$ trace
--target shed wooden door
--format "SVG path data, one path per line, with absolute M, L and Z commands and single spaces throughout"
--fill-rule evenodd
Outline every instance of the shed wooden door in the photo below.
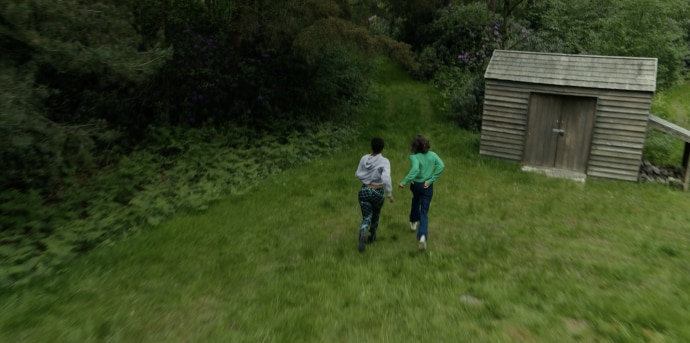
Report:
M 529 109 L 527 121 L 527 130 L 523 160 L 524 164 L 529 166 L 565 169 L 585 173 L 586 171 L 596 106 L 596 98 L 536 93 L 532 93 L 530 97 Z

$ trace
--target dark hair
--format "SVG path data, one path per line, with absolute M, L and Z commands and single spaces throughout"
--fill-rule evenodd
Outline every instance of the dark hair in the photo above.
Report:
M 371 148 L 373 153 L 381 153 L 384 147 L 384 142 L 382 138 L 378 137 L 373 137 L 371 141 Z
M 411 145 L 411 151 L 414 153 L 426 153 L 428 152 L 430 148 L 430 144 L 428 140 L 421 135 L 416 135 L 413 139 Z

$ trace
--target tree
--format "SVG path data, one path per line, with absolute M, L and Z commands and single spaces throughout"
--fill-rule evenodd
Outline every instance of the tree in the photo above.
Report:
M 605 55 L 640 57 L 653 57 L 658 58 L 657 84 L 660 89 L 668 88 L 682 81 L 685 59 L 690 56 L 683 26 L 689 12 L 689 1 L 677 0 L 657 1 L 629 0 L 612 3 L 611 17 L 603 18 L 601 36 L 592 49 L 597 53 Z
M 668 87 L 679 81 L 683 70 L 683 61 L 689 55 L 685 29 L 689 3 L 684 0 L 656 1 L 630 0 L 622 0 L 614 2 L 606 2 L 590 0 L 575 1 L 557 0 L 541 0 L 535 10 L 536 14 L 530 14 L 534 28 L 545 33 L 550 41 L 559 41 L 562 53 L 608 55 L 638 57 L 655 57 L 659 59 L 657 83 L 660 89 Z
M 487 0 L 487 7 L 492 16 L 499 15 L 499 20 L 498 31 L 501 38 L 500 39 L 499 47 L 502 49 L 508 48 L 508 41 L 513 34 L 510 30 L 514 20 L 519 20 L 525 13 L 530 11 L 536 5 L 536 0 Z
M 127 12 L 120 8 L 107 3 L 85 4 L 75 1 L 54 1 L 31 2 L 16 0 L 6 0 L 0 6 L 0 42 L 5 53 L 0 58 L 0 70 L 2 74 L 2 94 L 12 100 L 6 103 L 0 118 L 0 126 L 10 131 L 4 137 L 9 143 L 2 145 L 3 160 L 8 161 L 7 168 L 3 169 L 2 186 L 26 190 L 33 187 L 47 193 L 62 179 L 92 159 L 93 148 L 98 144 L 107 144 L 114 135 L 105 129 L 105 123 L 116 125 L 138 120 L 134 110 L 137 99 L 130 92 L 146 82 L 167 59 L 168 50 L 159 48 L 143 52 L 136 50 L 140 41 L 132 30 Z
M 367 75 L 360 70 L 364 65 L 356 62 L 346 63 L 333 52 L 338 51 L 355 59 L 361 58 L 373 51 L 389 53 L 413 68 L 415 64 L 407 46 L 382 37 L 373 39 L 367 30 L 348 21 L 350 10 L 347 2 L 342 0 L 224 1 L 220 0 L 201 2 L 193 0 L 180 1 L 160 0 L 159 6 L 169 6 L 163 19 L 146 19 L 151 22 L 163 21 L 165 41 L 173 46 L 173 56 L 160 77 L 161 98 L 153 101 L 160 104 L 160 112 L 165 124 L 198 126 L 211 121 L 217 124 L 227 122 L 264 127 L 268 125 L 294 125 L 307 122 L 296 116 L 318 117 L 317 113 L 339 113 L 330 106 L 346 103 L 365 87 L 355 84 L 364 80 L 360 77 L 341 78 L 338 74 Z M 328 88 L 324 84 L 337 85 L 338 91 L 325 94 L 318 93 Z M 150 15 L 140 15 L 141 19 L 152 18 L 162 11 L 149 8 Z M 343 69 L 329 73 L 322 72 L 333 68 L 328 63 L 340 65 Z M 132 2 L 133 9 L 139 6 Z
M 445 0 L 389 0 L 380 2 L 384 3 L 391 16 L 390 21 L 399 23 L 400 27 L 397 31 L 399 35 L 392 37 L 410 44 L 415 51 L 419 51 L 427 44 L 422 37 L 419 36 L 418 29 L 432 22 L 438 9 L 449 5 L 449 2 Z

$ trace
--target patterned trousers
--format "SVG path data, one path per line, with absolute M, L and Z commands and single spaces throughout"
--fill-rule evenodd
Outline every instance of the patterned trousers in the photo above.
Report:
M 362 215 L 362 221 L 360 229 L 359 236 L 365 235 L 368 228 L 372 237 L 376 238 L 376 231 L 378 227 L 380 212 L 384 202 L 384 192 L 383 188 L 375 189 L 364 186 L 359 191 L 358 197 Z

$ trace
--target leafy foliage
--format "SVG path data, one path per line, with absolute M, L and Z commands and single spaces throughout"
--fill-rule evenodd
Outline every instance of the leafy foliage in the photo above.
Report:
M 458 67 L 442 67 L 436 74 L 434 81 L 435 86 L 438 88 L 445 100 L 444 109 L 448 116 L 454 120 L 460 127 L 470 131 L 477 132 L 480 130 L 481 126 L 484 96 L 484 80 L 481 76 Z
M 677 143 L 677 139 L 666 133 L 651 129 L 653 130 L 648 130 L 643 149 L 643 160 L 653 161 L 653 163 L 660 165 L 678 165 L 680 160 L 674 155 L 675 143 Z
M 657 165 L 679 165 L 682 160 L 684 145 L 683 141 L 668 134 L 649 127 L 643 149 L 643 160 L 647 160 Z M 655 94 L 652 104 L 651 113 L 659 117 L 679 125 L 682 127 L 687 127 L 687 123 L 690 118 L 690 112 L 684 112 L 689 109 L 676 108 L 679 104 L 683 104 L 688 95 L 683 92 L 683 87 L 679 87 L 672 95 L 664 91 Z
M 432 79 L 446 100 L 445 110 L 462 128 L 478 131 L 481 125 L 481 116 L 483 105 L 483 73 L 493 52 L 500 45 L 500 21 L 494 19 L 482 4 L 476 4 L 451 6 L 438 10 L 434 21 L 420 29 L 419 35 L 428 45 L 417 55 L 421 65 L 417 77 L 423 79 Z
M 564 53 L 643 57 L 655 57 L 659 59 L 657 84 L 659 89 L 666 89 L 682 80 L 683 64 L 688 55 L 687 18 L 690 4 L 684 0 L 662 1 L 651 1 L 629 0 L 612 2 L 547 0 L 540 2 L 535 11 L 540 14 L 534 15 L 533 28 L 543 32 L 550 39 L 559 42 L 562 48 L 560 52 Z
M 160 49 L 145 53 L 137 53 L 135 45 L 136 34 L 132 32 L 125 13 L 118 8 L 102 3 L 87 5 L 72 1 L 23 2 L 10 0 L 0 7 L 0 41 L 9 42 L 9 53 L 0 58 L 2 97 L 4 106 L 0 120 L 0 130 L 6 133 L 1 153 L 8 166 L 0 177 L 3 186 L 23 190 L 30 188 L 38 189 L 44 194 L 50 193 L 64 178 L 101 162 L 95 156 L 95 147 L 111 145 L 118 136 L 114 129 L 120 125 L 139 121 L 143 116 L 122 115 L 126 113 L 135 113 L 136 98 L 123 96 L 136 90 L 164 61 L 168 50 Z
M 344 43 L 309 64 L 291 42 L 315 21 L 332 16 L 347 16 L 346 2 L 308 1 L 304 9 L 301 1 L 265 4 L 254 12 L 247 1 L 106 1 L 95 3 L 60 1 L 28 2 L 12 0 L 0 4 L 0 42 L 7 53 L 0 56 L 0 135 L 0 154 L 6 166 L 0 174 L 0 241 L 3 264 L 0 278 L 5 285 L 38 275 L 98 245 L 147 225 L 155 225 L 178 209 L 199 209 L 228 190 L 241 191 L 266 176 L 335 148 L 350 134 L 345 123 L 358 106 L 367 101 L 368 55 L 360 53 L 360 46 Z M 226 133 L 227 126 L 240 128 Z
M 483 72 L 494 48 L 658 57 L 660 90 L 680 80 L 688 54 L 688 1 L 651 2 L 627 0 L 614 3 L 554 0 L 437 1 L 251 0 L 43 1 L 6 0 L 0 3 L 0 155 L 4 167 L 0 175 L 0 253 L 8 267 L 0 272 L 0 283 L 5 284 L 43 273 L 79 253 L 161 221 L 179 209 L 200 209 L 227 190 L 238 192 L 262 178 L 334 149 L 349 135 L 356 110 L 373 96 L 370 81 L 375 56 L 388 55 L 420 79 L 434 81 L 446 101 L 445 110 L 463 129 L 479 130 L 483 101 Z M 666 158 L 667 143 L 653 138 L 646 153 Z
M 423 6 L 414 1 L 390 2 L 390 15 L 406 16 L 394 10 L 404 8 L 429 9 L 434 8 L 434 15 L 415 27 L 415 35 L 405 36 L 416 49 L 420 67 L 416 76 L 422 79 L 433 80 L 440 87 L 448 102 L 446 106 L 451 116 L 458 118 L 461 126 L 467 128 L 477 128 L 473 123 L 481 121 L 483 90 L 476 91 L 475 87 L 459 84 L 465 82 L 477 85 L 495 48 L 560 53 L 655 57 L 659 59 L 657 83 L 660 91 L 682 81 L 683 65 L 688 56 L 687 23 L 688 3 L 681 1 L 666 2 L 629 0 L 612 3 L 605 2 L 548 0 L 535 2 L 529 1 L 496 0 L 487 2 L 461 1 L 435 7 L 430 3 Z M 389 22 L 396 22 L 393 17 Z
M 434 52 L 431 58 L 424 61 L 450 66 L 458 66 L 475 73 L 482 73 L 489 60 L 494 49 L 498 47 L 500 22 L 494 20 L 481 4 L 473 4 L 471 5 L 451 6 L 438 11 L 433 22 L 421 28 L 419 34 L 427 44 L 425 48 L 426 54 L 430 48 Z M 435 70 L 427 68 L 429 73 L 433 75 Z
M 688 35 L 683 26 L 690 13 L 690 3 L 681 0 L 665 1 L 650 1 L 630 0 L 623 2 L 613 2 L 613 14 L 604 21 L 601 33 L 601 39 L 596 41 L 600 45 L 595 46 L 595 52 L 608 55 L 654 57 L 658 59 L 657 83 L 660 89 L 668 88 L 682 81 L 682 73 L 684 61 L 690 54 L 688 45 L 683 36 Z
M 70 179 L 71 185 L 55 195 L 63 200 L 52 204 L 45 204 L 42 195 L 35 191 L 21 192 L 13 190 L 0 193 L 0 241 L 1 245 L 0 286 L 20 285 L 69 261 L 80 253 L 86 252 L 101 244 L 107 244 L 146 227 L 155 226 L 175 212 L 203 210 L 213 201 L 229 193 L 245 192 L 267 177 L 305 163 L 317 157 L 337 150 L 352 138 L 353 126 L 324 124 L 312 130 L 287 132 L 284 136 L 257 135 L 249 128 L 236 128 L 224 133 L 210 128 L 185 130 L 151 127 L 149 147 L 121 158 L 117 167 L 102 171 L 85 180 Z
M 419 28 L 428 25 L 434 20 L 436 11 L 446 6 L 454 6 L 447 1 L 441 0 L 398 0 L 394 1 L 382 1 L 387 4 L 385 7 L 392 20 L 400 26 L 392 29 L 399 33 L 393 37 L 412 45 L 414 50 L 419 51 L 428 44 L 427 38 L 422 35 Z
M 375 87 L 383 96 L 365 111 L 370 125 L 359 127 L 358 142 L 340 152 L 265 181 L 252 190 L 215 203 L 207 213 L 179 214 L 156 229 L 88 256 L 60 273 L 37 280 L 26 288 L 0 291 L 0 342 L 96 341 L 139 342 L 483 342 L 690 342 L 686 286 L 690 284 L 687 257 L 690 253 L 689 195 L 656 185 L 590 179 L 584 187 L 570 181 L 522 172 L 518 165 L 477 156 L 478 135 L 459 130 L 436 111 L 438 95 L 429 85 L 411 81 L 399 67 L 376 70 L 385 84 Z M 411 200 L 408 191 L 395 191 L 396 203 L 384 205 L 377 241 L 362 255 L 355 250 L 359 211 L 355 196 L 358 186 L 352 174 L 357 158 L 368 150 L 369 133 L 381 134 L 386 140 L 386 154 L 393 167 L 393 178 L 399 180 L 407 172 L 407 142 L 418 131 L 430 133 L 433 149 L 441 154 L 448 167 L 435 187 L 429 251 L 420 254 L 405 215 Z M 186 138 L 194 141 L 207 135 L 196 133 Z M 177 147 L 187 140 L 175 133 Z

